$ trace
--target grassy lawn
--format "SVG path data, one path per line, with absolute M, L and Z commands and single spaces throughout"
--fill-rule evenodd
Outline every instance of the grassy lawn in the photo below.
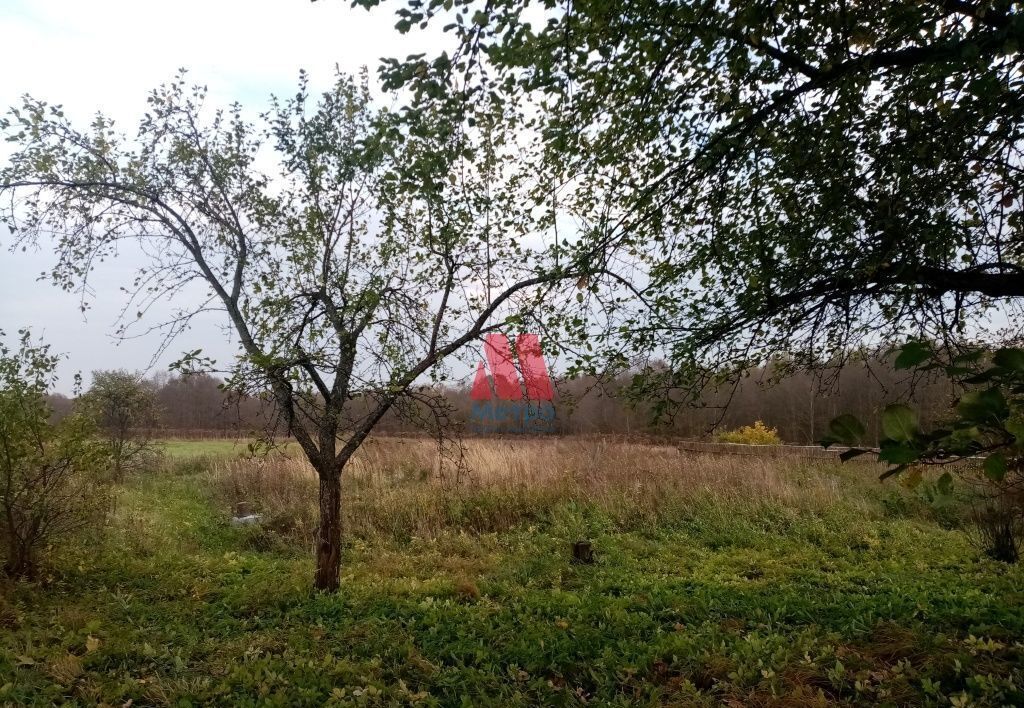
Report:
M 242 439 L 221 439 L 181 440 L 174 439 L 162 440 L 159 444 L 160 448 L 170 457 L 175 459 L 198 457 L 234 457 L 246 452 L 249 441 Z
M 890 506 L 877 515 L 847 504 L 814 513 L 769 504 L 738 511 L 719 501 L 697 505 L 658 527 L 631 527 L 595 508 L 570 502 L 554 506 L 536 519 L 499 533 L 470 534 L 451 529 L 428 538 L 379 535 L 351 538 L 345 555 L 343 590 L 334 596 L 310 594 L 311 564 L 303 548 L 267 544 L 261 531 L 231 526 L 221 504 L 213 502 L 201 474 L 164 474 L 135 478 L 120 493 L 112 528 L 100 539 L 84 539 L 62 551 L 45 586 L 8 586 L 0 600 L 0 704 L 208 705 L 693 705 L 1021 705 L 1024 701 L 1024 571 L 982 558 L 961 532 Z M 600 559 L 590 567 L 568 563 L 569 543 L 582 535 L 592 539 Z

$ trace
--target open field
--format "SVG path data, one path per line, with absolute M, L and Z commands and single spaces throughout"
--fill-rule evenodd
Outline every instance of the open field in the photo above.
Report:
M 668 447 L 563 441 L 469 441 L 462 475 L 451 466 L 440 483 L 435 450 L 427 440 L 371 440 L 345 480 L 346 536 L 342 591 L 333 596 L 311 596 L 309 547 L 316 481 L 296 460 L 238 461 L 225 441 L 169 445 L 165 468 L 131 478 L 120 490 L 108 532 L 61 549 L 45 584 L 5 586 L 0 612 L 0 703 L 15 705 L 69 701 L 82 704 L 441 705 L 1020 705 L 1024 697 L 1024 570 L 982 558 L 952 513 L 934 509 L 897 484 L 878 484 L 874 466 L 811 461 L 693 456 Z M 229 509 L 244 500 L 265 515 L 260 527 L 232 527 Z M 593 566 L 569 563 L 569 544 L 582 537 L 592 540 L 599 559 Z
M 246 453 L 249 440 L 229 438 L 209 438 L 192 440 L 178 439 L 168 439 L 160 442 L 160 447 L 166 455 L 172 458 L 179 458 L 183 459 L 206 456 L 215 457 L 237 457 Z

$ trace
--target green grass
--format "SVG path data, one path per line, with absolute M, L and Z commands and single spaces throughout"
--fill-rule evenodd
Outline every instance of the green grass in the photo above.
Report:
M 170 439 L 160 441 L 159 446 L 170 458 L 181 459 L 195 457 L 236 457 L 246 452 L 249 441 L 241 439 L 215 439 L 183 440 Z
M 157 445 L 165 454 L 173 460 L 185 460 L 202 457 L 211 458 L 221 458 L 238 457 L 248 454 L 250 441 L 239 439 L 218 439 L 209 438 L 201 440 L 163 440 Z M 293 443 L 285 443 L 278 450 L 291 455 L 293 451 L 298 453 L 298 447 Z
M 433 539 L 363 538 L 350 540 L 344 559 L 343 591 L 333 596 L 310 594 L 311 563 L 301 548 L 258 552 L 255 531 L 231 527 L 197 475 L 138 478 L 120 493 L 112 529 L 100 540 L 75 544 L 61 552 L 46 585 L 7 587 L 0 609 L 0 703 L 46 705 L 57 702 L 157 705 L 590 705 L 795 705 L 843 704 L 944 705 L 967 699 L 974 705 L 1024 704 L 1024 571 L 981 558 L 961 533 L 895 510 L 869 518 L 859 507 L 840 506 L 818 514 L 764 505 L 739 512 L 708 502 L 657 529 L 624 528 L 598 510 L 567 503 L 536 525 L 481 536 L 448 531 Z M 568 562 L 569 543 L 582 535 L 593 539 L 599 563 L 582 567 Z

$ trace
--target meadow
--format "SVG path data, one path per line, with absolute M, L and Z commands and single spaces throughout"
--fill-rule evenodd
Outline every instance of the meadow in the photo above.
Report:
M 826 705 L 1024 705 L 1024 571 L 980 554 L 955 508 L 932 506 L 924 491 L 881 482 L 874 464 L 694 454 L 666 445 L 580 440 L 469 440 L 462 453 L 441 458 L 430 440 L 371 438 L 345 476 L 345 550 L 341 593 L 320 596 L 310 593 L 316 479 L 289 447 L 262 460 L 244 459 L 245 445 L 228 441 L 168 442 L 160 468 L 133 475 L 119 488 L 107 529 L 59 548 L 42 584 L 5 584 L 0 595 L 0 704 L 211 705 L 670 705 L 799 706 Z M 588 538 L 597 552 L 594 564 L 572 563 L 570 545 Z M 239 503 L 263 515 L 259 525 L 232 525 Z

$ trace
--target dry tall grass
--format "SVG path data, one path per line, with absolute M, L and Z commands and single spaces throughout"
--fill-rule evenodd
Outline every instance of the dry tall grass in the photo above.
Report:
M 685 518 L 697 509 L 713 507 L 725 515 L 784 509 L 791 513 L 821 513 L 841 503 L 869 515 L 877 512 L 876 493 L 878 469 L 870 465 L 839 465 L 834 461 L 683 453 L 672 446 L 568 439 L 467 440 L 464 449 L 464 472 L 456 479 L 449 459 L 429 440 L 377 438 L 366 443 L 344 473 L 344 508 L 346 533 L 357 536 L 429 537 L 449 528 L 475 533 L 499 531 L 519 525 L 551 520 L 554 510 L 569 507 L 581 513 L 601 513 L 612 524 L 633 528 Z M 266 529 L 310 543 L 315 529 L 317 485 L 315 474 L 306 462 L 293 458 L 273 457 L 260 460 L 236 460 L 214 463 L 209 478 L 224 509 L 242 503 L 264 515 Z

